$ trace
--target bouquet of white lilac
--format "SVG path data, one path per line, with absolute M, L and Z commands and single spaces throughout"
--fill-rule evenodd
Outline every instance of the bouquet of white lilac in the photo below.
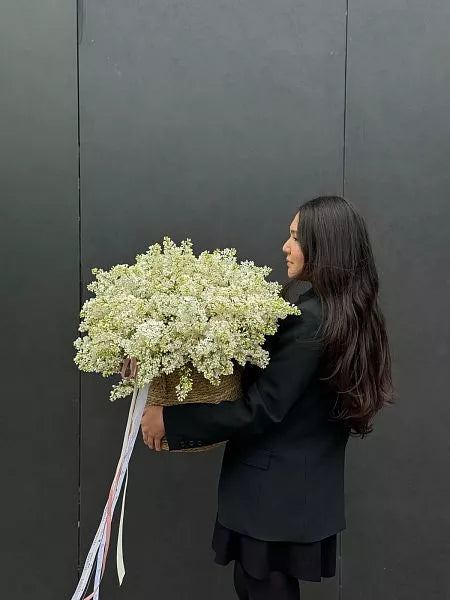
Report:
M 192 368 L 214 385 L 219 385 L 222 376 L 232 374 L 236 362 L 242 366 L 249 362 L 264 368 L 269 362 L 269 354 L 261 347 L 266 335 L 276 333 L 277 321 L 291 314 L 300 314 L 300 310 L 283 299 L 279 294 L 281 287 L 280 283 L 266 281 L 265 277 L 271 272 L 271 268 L 254 266 L 253 261 L 236 262 L 236 249 L 204 251 L 197 258 L 193 253 L 191 239 L 186 239 L 178 246 L 165 235 L 162 249 L 159 244 L 151 245 L 146 253 L 137 255 L 135 264 L 117 264 L 108 271 L 96 268 L 91 271 L 97 279 L 86 287 L 96 295 L 85 302 L 80 312 L 81 322 L 78 330 L 88 335 L 75 339 L 74 346 L 78 351 L 74 360 L 81 371 L 98 372 L 105 377 L 118 373 L 122 361 L 127 357 L 135 357 L 137 366 L 136 381 L 125 379 L 113 386 L 110 395 L 111 401 L 132 394 L 135 383 L 139 389 L 158 376 L 176 371 L 180 374 L 175 391 L 179 400 L 183 400 L 192 388 Z
M 280 297 L 281 284 L 266 281 L 265 277 L 272 271 L 269 267 L 256 267 L 252 261 L 236 262 L 236 249 L 204 251 L 197 258 L 193 253 L 191 240 L 187 239 L 178 246 L 166 235 L 162 247 L 154 243 L 145 254 L 137 255 L 134 265 L 119 264 L 106 271 L 96 268 L 91 270 L 97 279 L 86 287 L 96 295 L 84 303 L 80 315 L 82 319 L 79 330 L 88 334 L 75 340 L 74 345 L 78 351 L 74 360 L 81 371 L 101 373 L 105 377 L 118 373 L 121 364 L 130 360 L 134 363 L 132 380 L 125 378 L 112 388 L 110 400 L 132 394 L 122 449 L 104 512 L 72 600 L 81 600 L 96 559 L 94 593 L 86 598 L 98 597 L 98 591 L 105 567 L 111 533 L 111 524 L 115 506 L 125 479 L 118 538 L 117 569 L 120 585 L 125 573 L 122 551 L 123 522 L 129 463 L 151 386 L 157 395 L 158 381 L 179 376 L 177 385 L 173 386 L 170 401 L 184 400 L 192 389 L 193 377 L 201 392 L 196 396 L 210 402 L 214 397 L 235 399 L 238 386 L 222 384 L 219 394 L 211 393 L 211 385 L 218 386 L 231 375 L 240 381 L 237 366 L 250 362 L 263 368 L 268 364 L 269 354 L 262 347 L 266 335 L 276 333 L 279 320 L 291 314 L 300 314 L 300 310 Z

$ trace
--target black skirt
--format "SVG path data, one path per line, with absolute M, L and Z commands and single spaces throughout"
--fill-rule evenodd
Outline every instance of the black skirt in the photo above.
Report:
M 258 579 L 265 579 L 271 571 L 280 571 L 302 580 L 309 581 L 321 581 L 321 577 L 334 577 L 336 569 L 336 557 L 337 535 L 335 534 L 322 540 L 310 543 L 267 541 L 257 539 L 229 529 L 219 523 L 216 517 L 212 539 L 212 547 L 216 554 L 214 561 L 221 565 L 226 565 L 232 560 L 238 560 L 249 574 Z

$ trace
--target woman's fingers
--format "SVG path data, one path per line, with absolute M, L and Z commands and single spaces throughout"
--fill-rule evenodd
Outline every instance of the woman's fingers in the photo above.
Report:
M 157 451 L 161 451 L 161 443 L 162 437 L 154 436 L 153 436 L 146 431 L 143 426 L 142 421 L 141 423 L 141 429 L 143 441 L 150 449 L 153 449 Z
M 160 451 L 162 450 L 161 445 L 161 438 L 155 437 L 150 436 L 146 437 L 143 436 L 143 440 L 146 445 L 151 449 L 156 451 Z

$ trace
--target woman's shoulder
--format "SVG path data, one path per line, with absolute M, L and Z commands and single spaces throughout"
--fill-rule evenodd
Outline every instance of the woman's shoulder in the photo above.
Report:
M 304 340 L 310 341 L 315 338 L 321 322 L 321 312 L 320 301 L 315 297 L 303 294 L 294 304 L 297 305 L 301 312 L 299 315 L 289 315 L 283 319 L 279 319 L 278 323 L 277 330 L 274 334 L 267 336 L 263 347 L 270 352 L 282 347 L 286 344 Z
M 276 353 L 291 345 L 300 347 L 299 342 L 307 341 L 307 347 L 316 346 L 315 341 L 316 333 L 320 323 L 320 300 L 308 290 L 305 294 L 302 294 L 294 304 L 300 308 L 301 314 L 297 315 L 289 315 L 283 319 L 279 318 L 276 333 L 266 336 L 265 341 L 262 347 L 267 351 L 271 357 Z M 253 380 L 257 374 L 261 373 L 262 369 L 259 367 L 250 363 L 246 363 L 245 370 L 248 374 L 249 380 Z
M 312 288 L 311 288 L 299 296 L 297 300 L 293 302 L 300 310 L 300 315 L 289 315 L 284 319 L 280 321 L 278 330 L 279 334 L 300 332 L 308 330 L 308 331 L 312 328 L 317 328 L 320 324 L 322 316 L 322 309 L 320 300 Z
M 322 315 L 322 304 L 319 297 L 312 286 L 305 292 L 300 295 L 295 303 L 305 315 L 306 318 L 318 320 L 320 322 Z

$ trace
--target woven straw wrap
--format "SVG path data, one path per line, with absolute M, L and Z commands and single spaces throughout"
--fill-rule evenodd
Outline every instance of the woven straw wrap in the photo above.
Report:
M 222 376 L 219 386 L 215 386 L 193 367 L 191 369 L 193 384 L 192 389 L 182 402 L 177 398 L 175 386 L 179 383 L 180 370 L 178 368 L 169 374 L 162 374 L 151 381 L 146 405 L 174 405 L 182 403 L 218 403 L 225 400 L 236 400 L 242 395 L 242 386 L 241 382 L 243 369 L 238 363 L 234 363 L 234 370 L 232 374 Z M 192 447 L 184 449 L 172 450 L 175 452 L 199 452 L 209 450 L 227 443 L 224 441 L 220 442 L 200 447 Z M 161 441 L 161 450 L 169 450 L 167 441 L 164 436 Z

